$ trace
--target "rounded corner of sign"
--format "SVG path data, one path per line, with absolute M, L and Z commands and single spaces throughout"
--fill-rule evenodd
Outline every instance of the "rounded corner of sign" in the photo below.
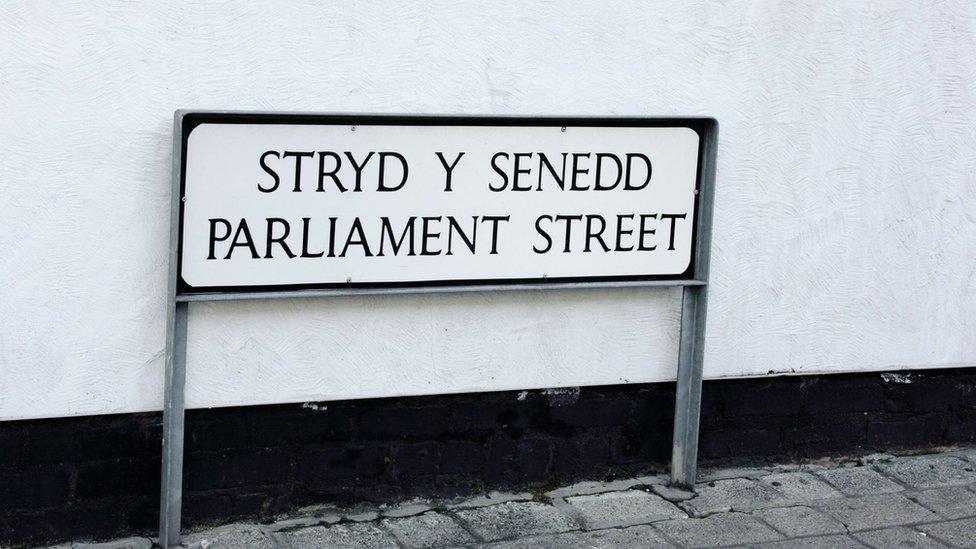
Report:
M 201 123 L 192 123 L 188 124 L 184 121 L 183 130 L 185 139 L 188 145 L 190 144 L 195 131 L 200 127 Z
M 692 255 L 693 254 L 689 253 L 683 266 L 679 271 L 679 278 L 686 280 L 694 280 L 696 277 L 694 266 L 692 260 Z
M 183 137 L 188 146 L 194 134 L 197 129 L 206 124 L 206 120 L 199 117 L 201 113 L 197 111 L 187 110 L 180 109 L 176 111 L 176 118 L 182 131 Z
M 177 295 L 183 295 L 191 293 L 199 289 L 198 287 L 188 281 L 182 272 L 177 275 L 176 292 Z
M 702 128 L 695 124 L 687 124 L 689 125 L 678 128 L 679 136 L 680 134 L 682 140 L 686 138 L 690 140 L 689 144 L 693 144 L 696 146 L 705 140 L 705 135 Z

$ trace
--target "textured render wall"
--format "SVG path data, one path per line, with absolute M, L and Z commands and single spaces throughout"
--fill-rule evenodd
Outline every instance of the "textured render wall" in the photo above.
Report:
M 976 7 L 966 0 L 936 3 L 892 2 L 805 2 L 537 3 L 514 6 L 390 2 L 287 6 L 269 3 L 123 3 L 106 7 L 83 2 L 0 3 L 0 419 L 160 409 L 172 111 L 181 107 L 283 110 L 557 114 L 713 115 L 722 123 L 705 376 L 720 377 L 975 365 L 976 353 Z M 667 290 L 605 290 L 331 299 L 194 306 L 190 318 L 188 401 L 194 407 L 492 389 L 667 380 L 674 376 L 679 293 Z

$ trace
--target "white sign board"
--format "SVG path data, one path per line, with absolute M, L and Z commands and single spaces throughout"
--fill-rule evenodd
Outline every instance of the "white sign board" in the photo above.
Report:
M 180 293 L 239 292 L 317 288 L 661 279 L 691 278 L 702 148 L 701 121 L 618 119 L 465 119 L 451 118 L 282 116 L 194 114 L 184 118 L 179 259 Z

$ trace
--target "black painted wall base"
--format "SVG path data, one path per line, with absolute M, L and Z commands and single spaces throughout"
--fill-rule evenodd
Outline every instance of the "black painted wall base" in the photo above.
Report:
M 184 521 L 187 526 L 246 518 L 265 518 L 313 503 L 387 502 L 415 496 L 448 496 L 490 489 L 514 489 L 665 470 L 670 456 L 674 383 L 597 387 L 567 390 L 491 393 L 189 411 L 187 418 Z M 703 462 L 797 459 L 976 441 L 976 369 L 950 369 L 910 373 L 877 373 L 707 381 L 704 385 L 700 453 Z M 161 414 L 133 414 L 0 423 L 0 546 L 155 533 L 158 522 Z

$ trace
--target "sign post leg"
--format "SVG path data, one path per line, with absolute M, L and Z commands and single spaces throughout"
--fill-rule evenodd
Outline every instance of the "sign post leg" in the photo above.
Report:
M 681 326 L 679 349 L 671 474 L 671 481 L 673 485 L 689 488 L 693 488 L 696 479 L 703 362 L 703 350 L 707 301 L 707 286 L 685 286 L 683 290 Z
M 185 405 L 184 396 L 188 302 L 178 302 L 173 305 L 167 332 L 167 350 L 165 366 L 165 386 L 163 416 L 162 461 L 159 546 L 166 549 L 180 544 L 182 489 L 182 472 L 184 448 L 184 413 Z

